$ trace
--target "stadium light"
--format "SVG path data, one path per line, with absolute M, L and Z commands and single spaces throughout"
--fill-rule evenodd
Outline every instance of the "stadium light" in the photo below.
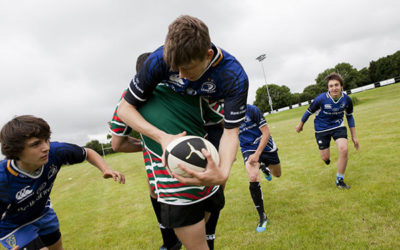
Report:
M 266 54 L 263 54 L 259 56 L 255 59 L 258 60 L 260 62 L 262 67 L 264 78 L 267 91 L 269 103 L 271 110 L 271 114 L 273 111 L 272 100 L 269 92 L 268 85 L 266 79 L 265 71 L 264 68 L 263 63 L 262 61 L 266 58 Z

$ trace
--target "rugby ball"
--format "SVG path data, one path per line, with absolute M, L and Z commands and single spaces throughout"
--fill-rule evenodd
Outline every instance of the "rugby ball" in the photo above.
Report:
M 180 175 L 186 177 L 192 177 L 177 166 L 179 162 L 186 167 L 198 172 L 204 172 L 206 168 L 207 162 L 207 158 L 203 155 L 201 151 L 203 148 L 210 152 L 213 159 L 217 166 L 219 165 L 219 155 L 217 149 L 207 140 L 201 137 L 197 136 L 183 136 L 173 141 L 166 147 L 165 152 L 165 158 L 166 164 L 172 172 Z

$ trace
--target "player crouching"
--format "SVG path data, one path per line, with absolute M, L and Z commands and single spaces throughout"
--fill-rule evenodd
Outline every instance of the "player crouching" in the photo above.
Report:
M 103 174 L 103 178 L 112 178 L 120 183 L 125 183 L 125 177 L 117 171 L 113 171 L 95 150 L 80 147 L 72 144 L 49 141 L 51 133 L 50 128 L 45 120 L 29 115 L 16 117 L 4 125 L 0 133 L 1 152 L 8 158 L 0 162 L 0 242 L 5 248 L 24 249 L 63 249 L 58 219 L 51 205 L 49 196 L 58 172 L 62 165 L 80 163 L 86 160 L 100 170 Z

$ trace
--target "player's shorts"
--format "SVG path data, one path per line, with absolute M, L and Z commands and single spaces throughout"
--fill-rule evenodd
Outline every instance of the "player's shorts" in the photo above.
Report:
M 6 248 L 10 249 L 18 245 L 20 250 L 21 249 L 26 246 L 32 246 L 27 249 L 38 249 L 42 247 L 51 245 L 55 243 L 60 239 L 61 235 L 59 228 L 59 224 L 58 219 L 53 209 L 52 208 L 44 215 L 32 221 L 17 228 L 13 227 L 9 228 L 9 233 L 0 239 L 1 244 Z M 4 230 L 2 227 L 2 231 Z
M 261 163 L 261 162 L 265 164 L 266 166 L 279 164 L 280 162 L 280 160 L 277 151 L 278 153 L 278 148 L 276 151 L 272 152 L 262 152 L 259 158 L 259 162 Z M 250 155 L 254 154 L 255 151 L 246 151 L 242 153 L 244 161 L 245 165 Z
M 317 142 L 320 151 L 321 150 L 331 147 L 330 146 L 330 142 L 332 137 L 335 141 L 340 138 L 344 138 L 347 139 L 347 128 L 345 127 L 340 127 L 335 129 L 323 132 L 317 133 L 315 133 L 316 142 Z
M 211 213 L 221 211 L 225 204 L 225 199 L 223 189 L 220 185 L 218 190 L 210 197 L 200 202 L 189 205 L 172 205 L 161 203 L 161 224 L 168 228 L 176 228 L 195 224 L 204 219 L 205 212 L 209 212 Z

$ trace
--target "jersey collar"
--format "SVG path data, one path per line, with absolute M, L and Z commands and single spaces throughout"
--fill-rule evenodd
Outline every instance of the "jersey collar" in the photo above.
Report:
M 15 175 L 13 176 L 18 176 L 18 173 L 29 177 L 33 179 L 37 179 L 42 175 L 44 167 L 44 165 L 42 165 L 38 171 L 39 173 L 34 175 L 25 171 L 19 166 L 18 165 L 15 160 L 9 160 L 7 163 L 7 168 L 11 174 Z
M 329 97 L 335 104 L 339 102 L 344 96 L 344 94 L 342 90 L 340 98 L 336 101 L 334 99 L 330 94 L 328 90 L 326 95 L 328 99 Z

